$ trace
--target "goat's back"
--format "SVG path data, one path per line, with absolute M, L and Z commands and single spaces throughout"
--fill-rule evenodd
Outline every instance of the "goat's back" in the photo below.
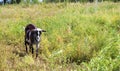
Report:
M 33 24 L 29 24 L 25 27 L 25 31 L 26 33 L 29 29 L 30 31 L 36 28 Z

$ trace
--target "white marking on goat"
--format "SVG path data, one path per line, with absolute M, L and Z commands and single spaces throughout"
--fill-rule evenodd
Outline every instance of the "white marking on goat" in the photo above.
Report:
M 39 31 L 37 31 L 38 35 L 37 36 L 37 40 L 40 41 L 40 35 Z
M 37 31 L 35 30 L 41 31 L 43 30 L 39 28 L 35 28 L 37 29 L 33 29 L 32 31 Z

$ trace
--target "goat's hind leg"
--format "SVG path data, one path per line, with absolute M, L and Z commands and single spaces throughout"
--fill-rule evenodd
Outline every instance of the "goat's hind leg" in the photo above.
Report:
M 27 43 L 25 41 L 26 53 L 28 53 Z
M 26 35 L 25 34 L 24 42 L 26 49 L 26 53 L 28 53 L 28 50 L 27 45 L 29 45 L 29 44 L 26 39 Z

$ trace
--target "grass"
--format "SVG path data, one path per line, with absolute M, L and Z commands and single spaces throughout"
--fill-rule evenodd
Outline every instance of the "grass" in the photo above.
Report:
M 120 39 L 120 10 L 119 3 L 103 2 L 105 3 L 98 3 L 98 4 L 97 8 L 94 3 L 87 3 L 83 4 L 79 3 L 70 3 L 66 4 L 62 3 L 53 4 L 55 3 L 49 4 L 36 4 L 28 5 L 30 4 L 10 5 L 0 6 L 0 55 L 0 70 L 19 71 L 71 71 L 69 70 L 74 71 L 74 70 L 79 71 L 119 71 L 120 69 L 120 43 L 119 45 Z M 39 55 L 38 59 L 35 59 L 35 55 L 34 53 L 33 57 L 31 53 L 27 54 L 25 53 L 24 38 L 24 31 L 23 27 L 24 27 L 29 23 L 34 23 L 36 26 L 46 30 L 47 32 L 42 34 L 42 39 L 40 44 Z

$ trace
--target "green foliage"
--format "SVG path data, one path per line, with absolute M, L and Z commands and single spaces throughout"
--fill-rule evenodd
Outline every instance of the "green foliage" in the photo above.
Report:
M 17 5 L 11 5 L 1 6 L 0 11 L 0 50 L 1 48 L 0 53 L 1 54 L 0 59 L 0 69 L 3 70 L 13 70 L 25 71 L 23 70 L 31 71 L 35 70 L 40 71 L 38 70 L 49 71 L 60 70 L 62 71 L 67 70 L 88 71 L 119 71 L 120 67 L 120 44 L 119 46 L 120 38 L 120 14 L 119 9 L 120 11 L 119 3 L 111 3 L 106 2 L 104 3 L 99 3 L 97 7 L 97 9 L 94 4 L 90 3 L 83 3 L 85 4 L 77 3 L 68 3 L 65 5 L 64 3 L 54 4 L 55 3 L 49 4 L 31 4 L 27 5 L 23 4 Z M 35 54 L 32 55 L 31 53 L 27 54 L 25 53 L 24 38 L 24 28 L 28 23 L 32 23 L 41 28 L 47 31 L 47 32 L 41 34 L 42 39 L 41 40 L 38 59 L 35 59 Z
M 119 55 L 119 48 L 120 50 L 119 45 L 119 38 L 114 38 L 116 39 L 112 39 L 107 42 L 109 42 L 108 45 L 104 46 L 106 47 L 100 51 L 97 55 L 97 57 L 93 57 L 87 66 L 87 68 L 93 71 L 93 70 L 100 71 L 119 71 L 120 67 L 119 66 L 120 62 L 118 61 L 120 60 Z

